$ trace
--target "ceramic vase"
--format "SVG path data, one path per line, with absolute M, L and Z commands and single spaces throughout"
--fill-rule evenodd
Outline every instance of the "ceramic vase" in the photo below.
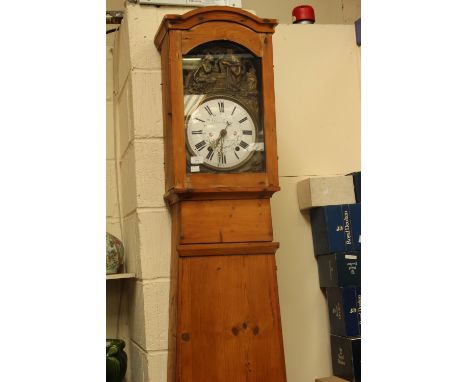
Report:
M 118 272 L 120 267 L 123 262 L 124 252 L 124 248 L 122 243 L 119 239 L 112 235 L 106 232 L 106 274 L 114 274 Z

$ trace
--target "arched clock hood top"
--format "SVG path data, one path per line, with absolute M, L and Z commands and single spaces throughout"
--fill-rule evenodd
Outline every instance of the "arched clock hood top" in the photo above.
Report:
M 159 51 L 161 48 L 161 44 L 166 33 L 171 29 L 178 30 L 188 30 L 206 22 L 217 21 L 224 21 L 239 24 L 259 33 L 274 33 L 274 29 L 278 22 L 276 19 L 270 19 L 260 18 L 251 13 L 241 9 L 232 7 L 216 6 L 203 7 L 193 10 L 181 15 L 169 14 L 165 15 L 157 32 L 154 41 Z

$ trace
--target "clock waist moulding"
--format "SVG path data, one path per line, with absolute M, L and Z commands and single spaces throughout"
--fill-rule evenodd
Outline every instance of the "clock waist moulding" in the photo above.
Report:
M 237 381 L 286 381 L 285 367 L 276 274 L 275 252 L 280 245 L 273 241 L 270 198 L 279 189 L 276 141 L 272 38 L 277 21 L 261 18 L 242 10 L 229 7 L 205 7 L 180 15 L 165 15 L 155 37 L 155 44 L 161 54 L 164 127 L 166 200 L 171 207 L 172 237 L 168 381 L 214 382 Z

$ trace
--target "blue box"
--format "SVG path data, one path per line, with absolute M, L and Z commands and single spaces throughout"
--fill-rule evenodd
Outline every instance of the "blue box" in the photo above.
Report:
M 332 364 L 333 374 L 348 381 L 357 382 L 361 381 L 361 338 L 349 338 L 331 335 L 331 342 Z
M 326 288 L 331 287 L 360 286 L 361 280 L 361 267 L 360 252 L 350 252 L 348 253 L 340 253 L 318 256 L 317 261 L 318 262 L 319 278 L 320 287 Z
M 345 204 L 320 207 L 310 209 L 310 216 L 315 256 L 334 253 L 360 251 L 361 218 L 360 213 L 361 204 Z
M 361 332 L 361 292 L 360 287 L 332 287 L 330 288 L 326 288 L 330 325 L 330 333 L 335 335 L 347 337 L 353 337 L 360 336 Z
M 356 44 L 359 46 L 361 46 L 361 18 L 360 18 L 355 22 L 355 26 Z
M 350 206 L 350 216 L 351 214 L 350 225 L 352 224 L 351 231 L 353 243 L 354 243 L 355 251 L 361 251 L 361 205 L 362 204 L 358 203 Z

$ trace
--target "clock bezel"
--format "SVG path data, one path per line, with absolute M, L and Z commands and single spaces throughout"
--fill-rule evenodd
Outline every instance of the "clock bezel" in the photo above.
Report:
M 234 97 L 230 96 L 222 95 L 214 95 L 210 94 L 210 95 L 203 98 L 198 104 L 193 106 L 190 110 L 185 119 L 185 138 L 186 148 L 190 154 L 196 155 L 197 154 L 192 148 L 189 143 L 188 134 L 188 122 L 193 112 L 199 108 L 203 104 L 215 99 L 223 99 L 228 100 L 237 104 L 242 107 L 246 111 L 250 118 L 253 122 L 255 129 L 255 139 L 254 143 L 258 143 L 259 131 L 260 126 L 258 121 L 255 117 L 253 113 L 248 106 Z M 230 174 L 232 171 L 244 166 L 251 160 L 255 153 L 255 150 L 252 150 L 248 156 L 243 159 L 243 161 L 234 166 L 228 167 L 219 167 L 211 165 L 205 162 L 202 165 L 213 170 L 219 171 L 219 173 L 225 173 Z M 189 162 L 189 156 L 185 159 Z M 265 161 L 265 154 L 262 160 Z M 196 174 L 193 172 L 189 174 Z

